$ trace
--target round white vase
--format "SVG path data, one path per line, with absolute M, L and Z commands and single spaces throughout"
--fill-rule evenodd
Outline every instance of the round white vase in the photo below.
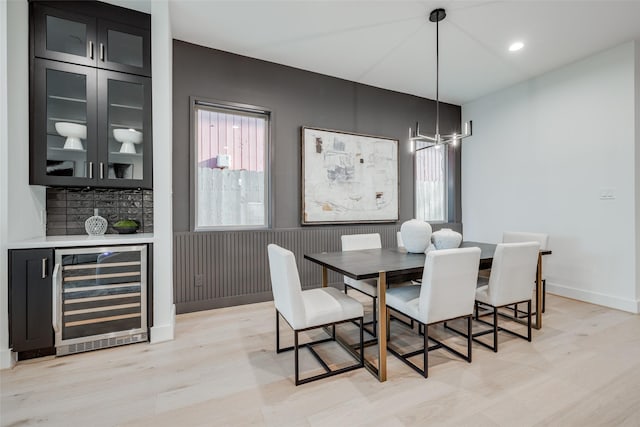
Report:
M 462 241 L 462 235 L 459 233 L 448 228 L 444 228 L 432 233 L 431 238 L 436 249 L 449 249 L 458 248 Z
M 429 246 L 431 242 L 430 238 L 431 238 L 432 229 L 429 223 L 415 219 L 413 219 L 403 223 L 401 226 L 401 237 L 407 252 L 414 253 L 423 253 Z

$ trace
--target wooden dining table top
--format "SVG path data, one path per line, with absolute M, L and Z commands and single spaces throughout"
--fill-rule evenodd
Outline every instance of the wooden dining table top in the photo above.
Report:
M 386 272 L 388 280 L 392 280 L 400 276 L 404 279 L 412 276 L 419 277 L 423 272 L 426 255 L 422 253 L 409 253 L 403 248 L 382 248 L 351 251 L 312 253 L 314 254 L 304 254 L 304 258 L 351 278 L 358 280 L 374 278 L 378 277 L 380 271 Z M 497 244 L 468 241 L 461 242 L 460 248 L 477 247 L 481 249 L 480 268 L 490 268 Z M 542 256 L 552 252 L 550 251 L 541 251 Z

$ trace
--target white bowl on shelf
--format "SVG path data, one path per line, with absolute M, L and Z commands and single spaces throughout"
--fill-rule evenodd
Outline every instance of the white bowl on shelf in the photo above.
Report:
M 70 150 L 84 150 L 81 139 L 86 139 L 87 135 L 87 129 L 86 125 L 79 124 L 66 122 L 56 122 L 55 127 L 56 131 L 62 136 L 66 138 L 63 148 Z
M 142 132 L 140 132 L 134 129 L 114 129 L 113 132 L 114 138 L 119 142 L 123 144 L 120 149 L 120 153 L 136 154 L 136 150 L 134 144 L 139 144 L 142 142 L 143 136 Z

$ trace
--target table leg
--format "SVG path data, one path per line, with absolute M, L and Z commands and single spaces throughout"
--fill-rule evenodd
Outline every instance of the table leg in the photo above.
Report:
M 387 329 L 386 288 L 386 274 L 383 270 L 379 272 L 378 289 L 378 296 L 377 300 L 378 306 L 378 368 L 378 378 L 381 383 L 387 380 Z
M 328 272 L 327 268 L 323 266 L 322 269 L 322 287 L 327 287 L 328 285 Z
M 543 296 L 542 275 L 542 255 L 538 254 L 538 260 L 536 276 L 536 318 L 535 329 L 541 329 L 542 325 L 542 300 Z

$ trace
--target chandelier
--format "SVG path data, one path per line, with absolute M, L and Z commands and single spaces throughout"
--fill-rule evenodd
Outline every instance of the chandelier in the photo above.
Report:
M 443 20 L 447 16 L 444 8 L 433 9 L 429 16 L 429 21 L 436 23 L 436 116 L 435 133 L 433 136 L 420 134 L 419 123 L 416 123 L 415 129 L 410 131 L 410 141 L 414 144 L 417 142 L 426 142 L 428 145 L 416 149 L 416 151 L 442 144 L 450 144 L 454 145 L 460 140 L 472 135 L 471 122 L 464 123 L 464 132 L 461 134 L 456 133 L 444 135 L 440 135 L 439 117 L 440 119 L 439 108 L 439 22 Z

